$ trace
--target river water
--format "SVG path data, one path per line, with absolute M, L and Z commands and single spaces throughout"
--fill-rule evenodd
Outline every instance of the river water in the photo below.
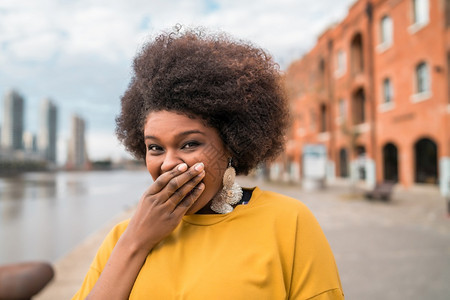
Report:
M 114 171 L 36 173 L 25 173 L 19 176 L 7 178 L 0 178 L 0 264 L 34 260 L 44 260 L 53 262 L 67 253 L 83 240 L 101 227 L 124 210 L 135 206 L 142 194 L 152 181 L 150 175 L 144 170 L 118 170 Z

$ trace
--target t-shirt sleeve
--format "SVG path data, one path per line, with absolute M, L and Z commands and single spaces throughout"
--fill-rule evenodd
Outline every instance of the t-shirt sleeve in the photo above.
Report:
M 344 297 L 338 272 L 334 257 L 328 242 L 318 222 L 309 209 L 305 206 L 298 217 L 297 223 L 296 242 L 293 263 L 292 278 L 290 292 L 290 299 L 312 299 L 316 300 L 339 299 L 344 299 Z
M 128 220 L 118 224 L 112 229 L 104 240 L 99 249 L 92 263 L 91 264 L 87 274 L 85 277 L 81 287 L 78 291 L 72 298 L 72 300 L 84 300 L 88 295 L 96 283 L 110 256 L 118 240 L 127 227 L 129 221 Z

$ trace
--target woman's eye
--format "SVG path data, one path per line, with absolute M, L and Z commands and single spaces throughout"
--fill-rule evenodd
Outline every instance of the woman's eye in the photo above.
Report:
M 200 145 L 200 143 L 193 141 L 189 142 L 188 142 L 184 144 L 182 148 L 185 149 L 191 149 L 196 147 Z
M 148 146 L 148 151 L 154 151 L 152 152 L 158 151 L 162 150 L 160 149 L 162 148 L 156 145 L 151 144 L 151 145 Z

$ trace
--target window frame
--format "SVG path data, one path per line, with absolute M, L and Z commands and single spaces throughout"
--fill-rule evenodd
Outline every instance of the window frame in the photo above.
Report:
M 431 73 L 430 64 L 424 60 L 419 62 L 419 63 L 415 65 L 414 74 L 414 86 L 413 84 L 414 92 L 411 98 L 411 102 L 420 102 L 431 98 L 432 92 L 431 93 L 432 88 Z
M 335 77 L 340 77 L 346 73 L 347 69 L 347 57 L 346 53 L 343 49 L 339 49 L 336 54 L 336 68 L 334 73 Z
M 411 25 L 408 29 L 411 34 L 415 33 L 424 27 L 429 23 L 430 19 L 430 1 L 428 0 L 411 0 Z
M 391 79 L 389 77 L 385 77 L 383 80 L 382 84 L 383 96 L 383 103 L 387 104 L 388 103 L 393 103 L 394 94 L 393 93 L 393 87 Z
M 386 50 L 392 46 L 394 41 L 394 36 L 393 38 L 394 32 L 394 26 L 392 18 L 388 15 L 382 15 L 384 16 L 380 19 L 379 28 L 379 43 L 377 47 L 378 52 L 382 52 Z

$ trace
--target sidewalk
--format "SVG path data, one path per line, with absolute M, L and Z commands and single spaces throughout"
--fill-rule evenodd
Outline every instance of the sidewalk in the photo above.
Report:
M 263 189 L 282 193 L 300 200 L 308 206 L 319 221 L 329 241 L 337 262 L 346 299 L 368 300 L 383 299 L 448 299 L 450 291 L 450 219 L 447 214 L 447 206 L 444 198 L 440 196 L 437 188 L 428 186 L 417 186 L 406 190 L 396 187 L 391 202 L 369 201 L 353 191 L 346 182 L 336 182 L 323 190 L 311 192 L 303 191 L 298 185 L 257 181 L 251 178 L 239 178 L 238 182 L 243 186 L 251 187 L 257 185 Z M 131 217 L 133 211 L 126 211 L 99 230 L 55 264 L 56 276 L 53 282 L 34 299 L 51 300 L 69 299 L 79 288 L 98 247 L 112 226 L 120 221 Z

